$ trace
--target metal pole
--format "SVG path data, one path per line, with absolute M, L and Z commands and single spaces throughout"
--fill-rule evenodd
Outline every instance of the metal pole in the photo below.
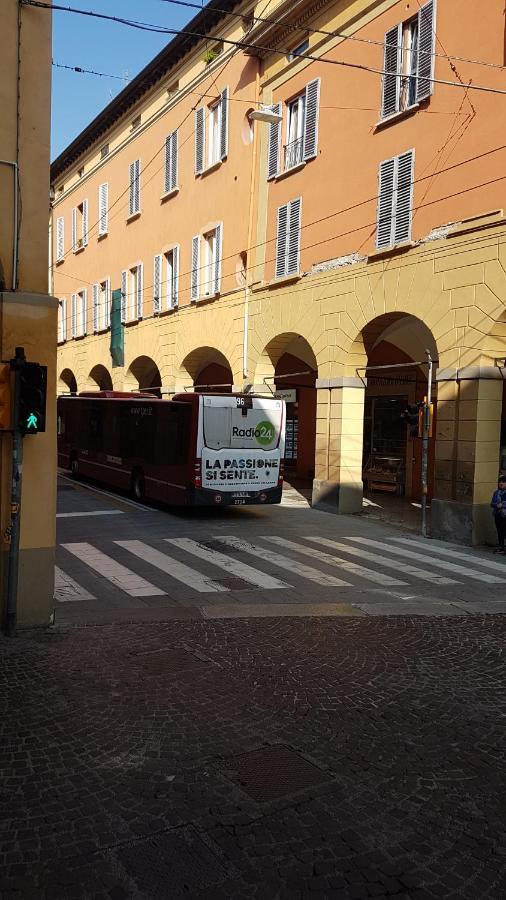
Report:
M 424 405 L 423 414 L 422 466 L 422 535 L 427 538 L 427 511 L 428 489 L 428 465 L 429 443 L 430 417 L 432 386 L 432 379 L 433 361 L 430 353 L 427 349 L 428 376 L 427 395 Z
M 11 638 L 15 634 L 17 618 L 17 606 L 19 555 L 22 473 L 23 436 L 18 429 L 18 423 L 20 388 L 20 379 L 19 366 L 23 364 L 25 360 L 23 348 L 16 348 L 16 353 L 14 369 L 13 435 L 12 450 L 11 509 L 9 532 L 10 532 L 10 541 L 8 557 L 7 594 L 5 621 L 5 634 Z

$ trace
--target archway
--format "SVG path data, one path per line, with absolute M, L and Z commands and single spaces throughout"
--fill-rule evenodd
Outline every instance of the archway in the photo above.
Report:
M 286 427 L 285 464 L 289 481 L 296 481 L 303 487 L 311 488 L 315 472 L 316 414 L 316 380 L 318 372 L 316 357 L 308 341 L 300 335 L 292 333 L 286 333 L 277 336 L 268 343 L 258 362 L 255 376 L 256 388 L 260 386 L 261 380 L 275 390 L 277 396 L 282 397 L 286 403 Z
M 158 367 L 152 358 L 145 356 L 138 356 L 130 365 L 125 378 L 125 389 L 135 391 L 148 391 L 160 396 L 161 378 Z
M 58 380 L 58 394 L 69 393 L 77 393 L 77 382 L 74 374 L 71 369 L 65 368 L 61 373 Z
M 113 391 L 113 385 L 111 376 L 105 366 L 99 364 L 94 366 L 89 375 L 89 381 L 94 383 L 100 391 Z
M 178 390 L 191 387 L 199 391 L 213 390 L 227 393 L 232 391 L 233 381 L 232 369 L 226 357 L 217 349 L 210 347 L 201 347 L 195 349 L 186 356 L 180 367 L 176 386 Z
M 411 315 L 400 313 L 389 313 L 376 318 L 365 327 L 353 346 L 356 359 L 360 354 L 360 347 L 365 360 L 366 371 L 358 369 L 359 374 L 367 376 L 364 411 L 363 456 L 362 460 L 364 489 L 371 500 L 380 493 L 401 496 L 412 502 L 420 502 L 422 492 L 422 440 L 412 433 L 401 416 L 408 404 L 419 405 L 427 395 L 426 349 L 430 351 L 432 358 L 437 361 L 438 352 L 432 333 L 422 321 Z M 432 494 L 434 470 L 434 442 L 430 441 L 429 449 L 428 478 L 429 498 Z M 432 392 L 435 427 L 436 387 L 434 382 Z M 414 366 L 418 361 L 422 365 Z

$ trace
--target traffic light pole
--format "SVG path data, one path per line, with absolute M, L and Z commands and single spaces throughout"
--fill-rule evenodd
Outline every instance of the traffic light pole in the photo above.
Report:
M 9 531 L 10 535 L 10 541 L 8 557 L 7 596 L 5 619 L 5 635 L 12 637 L 15 633 L 17 621 L 17 603 L 19 559 L 21 497 L 22 475 L 23 436 L 18 427 L 18 417 L 20 398 L 20 376 L 19 367 L 23 365 L 25 361 L 24 348 L 16 348 L 16 355 L 12 365 L 14 372 L 13 425 L 11 496 L 11 507 Z
M 428 538 L 427 516 L 428 494 L 428 466 L 429 444 L 431 409 L 433 362 L 430 352 L 426 350 L 427 357 L 428 373 L 427 396 L 425 400 L 423 411 L 422 454 L 421 476 L 422 486 L 422 535 Z

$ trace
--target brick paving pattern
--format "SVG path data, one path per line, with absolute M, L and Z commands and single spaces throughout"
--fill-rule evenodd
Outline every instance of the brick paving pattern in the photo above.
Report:
M 506 895 L 504 720 L 506 705 L 504 678 L 505 616 L 456 618 L 350 618 L 187 621 L 60 630 L 0 641 L 0 764 L 1 786 L 0 847 L 0 897 L 4 900 L 156 900 L 162 898 L 293 900 L 394 897 L 400 900 L 451 898 L 502 900 Z

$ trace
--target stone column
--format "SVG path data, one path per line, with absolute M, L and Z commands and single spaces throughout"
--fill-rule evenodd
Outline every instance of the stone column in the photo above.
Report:
M 496 542 L 495 529 L 489 503 L 496 485 L 500 462 L 500 437 L 504 370 L 494 367 L 477 367 L 464 368 L 456 371 L 442 370 L 437 374 L 438 392 L 435 461 L 435 487 L 432 505 L 432 530 L 434 536 L 474 545 Z
M 342 377 L 329 379 L 316 379 L 317 401 L 315 477 L 313 484 L 313 506 L 342 514 L 357 513 L 362 511 L 363 487 L 362 474 L 363 432 L 365 385 L 358 377 Z

